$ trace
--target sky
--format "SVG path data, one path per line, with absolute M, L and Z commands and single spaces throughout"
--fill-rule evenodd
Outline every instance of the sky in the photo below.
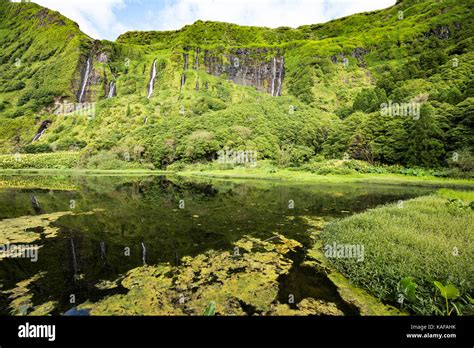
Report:
M 395 4 L 396 0 L 32 0 L 34 2 L 59 12 L 78 23 L 82 31 L 96 39 L 102 39 L 115 40 L 119 35 L 131 30 L 175 30 L 199 20 L 211 20 L 246 25 L 265 26 L 274 28 L 282 26 L 295 27 L 307 24 L 316 24 L 357 13 L 376 10 L 386 8 Z

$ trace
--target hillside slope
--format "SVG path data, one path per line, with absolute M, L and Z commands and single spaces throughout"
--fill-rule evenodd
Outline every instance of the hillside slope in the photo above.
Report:
M 131 32 L 123 34 L 116 42 L 95 41 L 83 34 L 73 22 L 56 13 L 31 3 L 11 3 L 1 0 L 0 75 L 0 151 L 4 153 L 27 152 L 82 151 L 85 166 L 95 166 L 108 161 L 113 168 L 121 160 L 163 167 L 173 163 L 211 160 L 224 148 L 258 151 L 259 157 L 272 159 L 283 165 L 300 165 L 315 159 L 349 157 L 376 163 L 432 167 L 447 166 L 454 153 L 468 169 L 472 160 L 473 136 L 473 14 L 474 1 L 425 1 L 405 0 L 386 10 L 359 14 L 322 24 L 301 27 L 296 29 L 247 27 L 224 23 L 199 21 L 178 31 L 166 32 Z M 407 105 L 407 112 L 385 112 L 384 105 Z

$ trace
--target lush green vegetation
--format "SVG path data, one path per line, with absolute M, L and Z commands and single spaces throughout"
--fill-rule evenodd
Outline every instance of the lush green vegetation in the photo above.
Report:
M 134 166 L 161 168 L 176 165 L 211 161 L 222 148 L 259 151 L 259 159 L 269 159 L 283 167 L 300 167 L 317 173 L 357 171 L 380 172 L 405 171 L 419 172 L 425 167 L 435 176 L 471 177 L 474 165 L 472 153 L 474 141 L 472 72 L 474 68 L 471 1 L 417 1 L 405 0 L 386 10 L 360 14 L 318 25 L 275 29 L 239 26 L 225 23 L 200 21 L 174 32 L 131 32 L 123 34 L 116 42 L 94 41 L 82 33 L 74 23 L 59 14 L 31 3 L 12 3 L 2 0 L 0 4 L 0 62 L 0 116 L 1 122 L 0 153 L 25 152 L 29 153 L 84 150 L 82 165 L 94 168 L 99 161 L 88 164 L 91 157 L 108 158 L 103 168 L 118 169 Z M 244 66 L 269 62 L 276 55 L 285 55 L 285 69 L 282 97 L 275 98 L 254 88 L 233 83 L 225 73 L 216 77 L 207 64 L 212 57 L 221 69 L 231 63 L 234 56 L 239 56 Z M 51 113 L 63 101 L 76 102 L 87 57 L 92 57 L 93 68 L 85 99 L 95 103 L 93 113 L 69 110 Z M 329 169 L 324 160 L 340 160 L 345 157 L 368 162 L 361 168 Z M 415 105 L 408 116 L 387 112 L 381 105 L 390 103 Z M 152 98 L 146 98 L 151 66 L 155 58 L 157 62 L 157 77 Z M 39 141 L 31 144 L 41 122 L 54 121 Z M 110 81 L 115 81 L 117 96 L 106 100 Z M 188 58 L 188 68 L 184 69 L 184 53 Z M 183 75 L 185 86 L 179 86 Z
M 35 229 L 44 228 L 53 241 L 42 248 L 56 268 L 13 285 L 10 274 L 9 292 L 21 294 L 14 304 L 25 302 L 20 309 L 8 307 L 8 314 L 63 313 L 71 304 L 49 301 L 67 297 L 73 290 L 49 285 L 64 281 L 63 264 L 58 264 L 58 250 L 68 250 L 72 238 L 54 238 L 60 227 L 48 225 L 60 218 L 69 236 L 88 227 L 80 236 L 85 249 L 86 281 L 95 300 L 120 282 L 129 292 L 82 304 L 96 314 L 232 314 L 321 315 L 354 314 L 348 303 L 364 315 L 393 314 L 369 294 L 411 313 L 445 315 L 473 314 L 472 264 L 474 219 L 472 192 L 441 190 L 431 195 L 436 186 L 473 189 L 474 158 L 473 15 L 474 0 L 402 0 L 385 10 L 359 14 L 318 25 L 274 29 L 201 21 L 172 32 L 126 32 L 115 42 L 94 40 L 81 32 L 77 24 L 58 13 L 31 3 L 0 0 L 0 169 L 9 174 L 31 169 L 45 175 L 57 169 L 64 179 L 11 177 L 1 180 L 6 232 L 18 238 L 41 238 Z M 280 301 L 285 276 L 296 277 L 309 293 L 316 273 L 323 275 L 315 289 L 329 281 L 332 294 L 319 303 L 317 294 L 301 296 L 294 307 Z M 351 258 L 329 258 L 315 265 L 314 259 L 322 256 L 320 244 L 304 255 L 300 247 L 311 247 L 314 242 L 364 246 L 364 261 Z M 73 177 L 74 172 L 141 173 L 159 168 L 177 174 L 173 177 L 126 181 L 121 176 L 102 180 L 88 176 Z M 258 152 L 258 163 L 222 164 L 217 160 L 222 150 Z M 110 246 L 109 260 L 117 260 L 106 281 L 93 256 L 104 239 Z M 255 73 L 255 66 L 268 73 L 279 60 L 283 85 L 277 97 L 271 95 L 269 78 Z M 143 241 L 150 246 L 150 256 L 161 262 L 155 267 L 139 267 Z M 399 199 L 408 199 L 422 195 L 426 196 L 380 207 L 326 225 L 326 221 Z M 34 307 L 27 289 L 32 282 L 49 302 Z M 125 242 L 136 245 L 132 272 L 121 252 Z M 63 189 L 64 193 L 53 197 L 45 191 L 32 196 L 23 188 Z M 153 61 L 157 72 L 152 95 L 147 95 Z M 246 251 L 238 263 L 228 250 L 237 246 Z M 83 98 L 79 97 L 85 77 L 87 62 L 92 63 Z M 176 308 L 176 297 L 184 292 L 191 302 Z M 281 245 L 268 242 L 272 232 L 280 232 Z M 205 275 L 223 276 L 220 284 L 206 282 Z M 243 179 L 275 179 L 253 183 L 256 187 L 247 187 Z M 213 187 L 209 178 L 233 178 Z M 9 199 L 13 188 L 20 189 L 13 205 Z M 253 244 L 263 246 L 267 253 L 252 252 Z M 294 252 L 308 263 L 293 264 Z M 78 211 L 71 211 L 71 197 L 78 200 Z M 409 188 L 363 184 L 414 185 Z M 51 211 L 48 222 L 36 214 Z M 192 210 L 176 209 L 181 200 Z M 296 210 L 286 208 L 289 201 L 297 202 Z M 18 263 L 13 268 L 24 278 Z M 362 184 L 346 188 L 341 183 Z M 116 93 L 109 94 L 112 82 Z
M 384 206 L 327 225 L 322 235 L 325 245 L 364 245 L 364 253 L 363 262 L 354 258 L 334 257 L 329 260 L 355 284 L 362 287 L 380 299 L 396 303 L 401 307 L 414 313 L 423 315 L 472 314 L 474 310 L 471 300 L 473 296 L 472 271 L 474 216 L 474 196 L 472 191 L 456 192 L 442 189 L 438 194 L 414 199 Z M 449 285 L 451 290 L 449 297 L 444 287 Z
M 0 155 L 0 168 L 5 169 L 25 169 L 29 168 L 46 169 L 67 169 L 76 167 L 78 165 L 81 158 L 80 153 L 68 152 L 63 152 L 61 153 L 53 153 L 31 154 Z

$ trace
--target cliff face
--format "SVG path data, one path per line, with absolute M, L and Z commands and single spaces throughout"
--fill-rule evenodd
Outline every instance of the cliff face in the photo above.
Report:
M 215 54 L 214 52 L 206 50 L 204 53 L 204 65 L 207 73 L 215 76 L 224 77 L 232 81 L 237 84 L 245 86 L 253 86 L 258 90 L 264 92 L 269 93 L 273 96 L 281 96 L 285 73 L 284 62 L 284 56 L 277 52 L 271 52 L 271 50 L 265 48 L 255 49 L 244 49 L 236 49 L 226 54 Z
M 214 76 L 229 80 L 238 85 L 253 87 L 257 90 L 275 96 L 281 96 L 284 88 L 285 78 L 285 59 L 283 50 L 271 48 L 238 48 L 226 50 L 220 49 L 202 49 L 198 47 L 194 49 L 183 48 L 180 55 L 180 49 L 175 50 L 174 56 L 181 56 L 181 59 L 168 66 L 169 74 L 179 74 L 179 83 L 174 83 L 175 92 L 181 92 L 191 81 L 186 78 L 186 71 L 198 71 Z M 111 94 L 120 95 L 121 91 L 115 82 L 116 78 L 126 77 L 127 71 L 118 72 L 115 77 L 110 65 L 121 58 L 108 53 L 104 52 L 100 42 L 96 42 L 80 60 L 78 70 L 73 85 L 78 102 L 91 102 L 109 98 Z M 145 65 L 142 78 L 147 82 L 142 82 L 143 86 L 136 86 L 138 93 L 143 94 L 145 90 L 148 98 L 152 97 L 152 93 L 155 88 L 155 79 L 159 78 L 156 66 L 156 57 Z M 199 91 L 199 80 L 192 84 L 195 90 Z M 163 51 L 157 51 L 153 57 L 159 56 Z M 154 87 L 149 87 L 152 82 Z
M 405 0 L 385 10 L 359 14 L 325 23 L 294 28 L 271 28 L 248 27 L 225 23 L 199 21 L 180 30 L 163 32 L 130 32 L 123 35 L 115 42 L 93 40 L 82 33 L 75 23 L 57 13 L 31 3 L 10 3 L 0 0 L 0 119 L 5 126 L 4 139 L 0 139 L 0 151 L 9 151 L 32 139 L 42 121 L 54 121 L 40 138 L 39 143 L 48 141 L 62 149 L 61 137 L 78 138 L 95 146 L 102 141 L 107 149 L 146 125 L 162 122 L 167 117 L 191 118 L 195 116 L 209 117 L 236 104 L 257 101 L 258 107 L 290 100 L 290 113 L 294 114 L 299 102 L 315 110 L 344 118 L 351 114 L 355 98 L 365 89 L 382 88 L 389 98 L 412 98 L 428 91 L 441 101 L 444 95 L 457 102 L 459 93 L 464 96 L 467 84 L 459 69 L 450 69 L 449 74 L 459 74 L 457 85 L 437 84 L 442 78 L 427 80 L 442 65 L 454 60 L 465 70 L 472 51 L 472 3 L 447 0 L 441 2 Z M 70 114 L 87 106 L 90 102 L 97 103 L 98 120 L 106 120 L 103 125 L 78 131 Z M 251 115 L 239 121 L 237 135 L 229 133 L 232 140 L 249 138 L 251 123 L 257 112 L 252 110 Z M 178 144 L 184 133 L 161 134 L 168 143 Z M 409 78 L 424 79 L 427 85 L 417 88 L 403 82 Z M 53 118 L 48 114 L 51 110 L 58 116 L 68 115 L 63 119 Z M 203 133 L 191 137 L 215 139 Z M 274 117 L 275 110 L 265 112 L 264 117 Z M 100 135 L 94 133 L 97 128 L 110 133 Z M 142 139 L 137 137 L 129 142 L 141 144 Z M 168 156 L 170 149 L 165 148 L 160 156 Z M 193 152 L 188 148 L 182 148 L 183 154 Z M 445 91 L 449 86 L 458 90 Z M 189 122 L 196 125 L 197 118 Z M 115 143 L 103 139 L 115 139 Z
M 70 72 L 70 89 L 61 95 L 77 102 L 91 102 L 122 95 L 124 88 L 120 80 L 126 80 L 126 94 L 135 93 L 148 96 L 151 62 L 159 56 L 170 56 L 168 52 L 180 52 L 181 59 L 167 66 L 167 84 L 180 93 L 191 83 L 196 91 L 200 90 L 199 78 L 192 82 L 185 72 L 191 70 L 202 72 L 231 81 L 238 85 L 254 87 L 258 91 L 277 97 L 297 90 L 302 76 L 310 81 L 306 85 L 311 89 L 314 85 L 313 71 L 307 71 L 308 63 L 303 58 L 311 56 L 332 60 L 333 63 L 347 66 L 351 60 L 360 68 L 367 68 L 365 57 L 375 51 L 385 49 L 386 42 L 381 43 L 367 34 L 365 43 L 354 31 L 348 30 L 354 22 L 359 24 L 362 15 L 356 15 L 322 25 L 306 26 L 297 29 L 285 28 L 274 29 L 254 27 L 244 27 L 227 23 L 199 21 L 180 30 L 165 32 L 130 32 L 123 35 L 114 43 L 90 40 L 81 34 L 81 45 L 76 50 L 79 54 L 74 70 Z M 367 14 L 370 18 L 361 27 L 371 31 L 377 28 L 364 27 L 372 21 L 389 22 L 398 27 L 399 37 L 395 43 L 399 48 L 402 43 L 400 36 L 412 40 L 413 34 L 401 35 L 410 28 L 410 23 L 397 20 L 397 13 L 413 3 L 404 0 L 392 8 Z M 33 5 L 14 5 L 18 13 L 37 11 L 34 23 L 44 31 L 49 27 L 69 27 L 77 31 L 76 24 L 52 12 Z M 446 41 L 462 28 L 457 17 L 455 21 L 447 20 L 445 25 L 425 23 L 417 25 L 418 35 L 433 36 Z M 124 60 L 132 64 L 143 64 L 139 77 L 126 76 L 129 72 L 128 66 L 124 67 Z M 349 32 L 343 38 L 335 39 L 342 31 Z M 305 51 L 302 57 L 298 57 L 298 51 L 303 46 Z M 74 38 L 78 33 L 70 33 L 68 39 Z M 433 10 L 437 14 L 445 12 Z

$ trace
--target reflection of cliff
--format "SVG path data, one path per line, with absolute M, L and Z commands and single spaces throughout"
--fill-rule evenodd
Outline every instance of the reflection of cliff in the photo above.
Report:
M 217 54 L 208 50 L 204 51 L 204 63 L 206 72 L 215 76 L 224 76 L 231 80 L 237 84 L 247 86 L 252 86 L 261 91 L 269 93 L 276 97 L 281 95 L 285 71 L 283 55 L 277 53 L 272 55 L 267 48 L 251 49 L 243 49 L 239 48 L 226 54 Z

